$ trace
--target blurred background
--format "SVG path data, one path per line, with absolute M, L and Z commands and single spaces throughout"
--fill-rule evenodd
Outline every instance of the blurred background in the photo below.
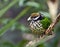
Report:
M 30 29 L 29 28 L 29 23 L 27 21 L 28 16 L 29 17 L 31 13 L 36 12 L 41 12 L 45 14 L 46 16 L 48 11 L 49 11 L 48 8 L 46 1 L 47 0 L 0 0 L 0 47 L 24 47 L 25 44 L 31 40 L 33 40 L 35 38 Z M 58 45 L 59 45 L 60 42 L 59 41 L 60 41 L 60 37 L 59 33 L 60 29 L 60 24 L 58 23 L 55 28 L 56 36 L 55 35 L 56 39 L 56 43 L 55 42 L 53 37 L 52 42 L 51 40 L 49 44 L 48 42 L 49 46 L 45 46 L 48 47 L 56 47 L 54 46 L 58 47 L 54 44 L 57 44 L 57 42 L 59 42 Z M 59 4 L 58 13 L 60 12 L 60 6 Z M 53 46 L 50 46 L 50 45 L 51 42 Z M 44 47 L 42 45 L 39 47 Z M 59 2 L 60 4 L 60 1 Z M 48 13 L 48 15 L 49 15 L 49 14 Z M 57 32 L 56 33 L 56 31 L 57 31 Z M 60 47 L 60 46 L 59 46 L 59 47 Z

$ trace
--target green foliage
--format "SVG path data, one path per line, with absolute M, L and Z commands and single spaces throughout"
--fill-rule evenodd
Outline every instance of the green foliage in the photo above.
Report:
M 13 44 L 9 42 L 5 41 L 2 43 L 0 43 L 0 47 L 15 47 L 14 44 Z
M 44 44 L 41 44 L 36 47 L 45 47 Z
M 12 2 L 3 9 L 0 10 L 0 17 L 4 15 L 6 12 L 7 11 L 14 5 L 18 2 L 20 1 L 18 0 L 13 0 Z
M 29 41 L 25 40 L 23 40 L 19 43 L 18 43 L 17 47 L 24 47 L 27 43 Z
M 27 6 L 31 6 L 34 7 L 39 8 L 39 4 L 37 2 L 33 2 L 31 1 L 30 3 L 30 1 L 26 3 Z
M 15 22 L 16 21 L 27 12 L 30 8 L 31 7 L 28 7 L 26 8 L 14 19 L 9 22 L 9 24 L 5 25 L 0 31 L 0 35 L 4 35 L 3 34 L 8 28 L 9 30 L 9 26 L 10 28 Z
M 41 7 L 40 6 L 40 4 L 36 2 L 32 1 L 34 0 L 30 1 L 20 0 L 19 5 L 22 6 L 29 6 L 37 8 Z
M 0 11 L 2 9 L 10 3 L 12 1 L 6 0 L 0 0 Z
M 48 12 L 40 11 L 40 12 L 44 17 L 51 18 L 49 13 Z

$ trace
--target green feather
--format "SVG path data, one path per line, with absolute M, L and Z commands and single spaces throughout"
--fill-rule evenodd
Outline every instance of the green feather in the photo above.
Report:
M 51 22 L 51 20 L 50 19 L 45 17 L 43 20 L 41 20 L 42 25 L 44 29 L 47 29 L 49 26 Z

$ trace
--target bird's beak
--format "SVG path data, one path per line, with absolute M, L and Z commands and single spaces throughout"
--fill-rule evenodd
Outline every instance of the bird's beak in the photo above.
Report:
M 26 20 L 29 21 L 31 20 L 31 17 L 30 17 Z

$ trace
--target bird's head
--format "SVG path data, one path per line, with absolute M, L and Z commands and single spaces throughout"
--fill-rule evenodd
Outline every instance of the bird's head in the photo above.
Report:
M 26 20 L 31 21 L 35 21 L 44 19 L 43 15 L 40 13 L 32 13 L 31 16 Z

